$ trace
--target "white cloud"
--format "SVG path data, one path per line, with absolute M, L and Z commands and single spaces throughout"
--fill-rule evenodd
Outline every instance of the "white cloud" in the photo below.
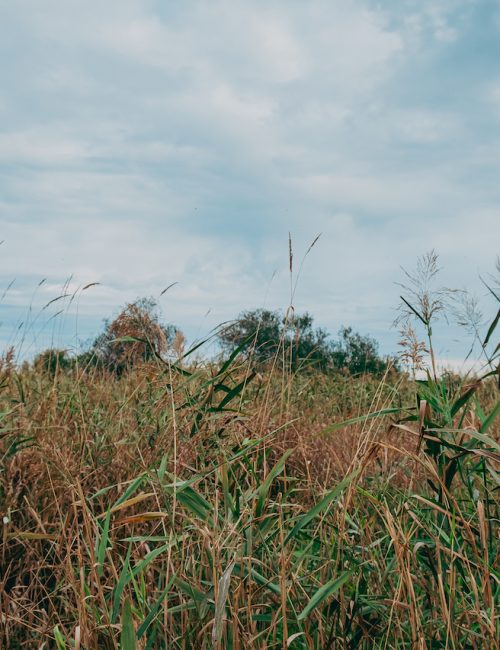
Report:
M 498 78 L 488 82 L 483 90 L 482 97 L 483 101 L 493 109 L 494 114 L 496 118 L 500 118 L 500 80 Z
M 19 292 L 46 275 L 51 292 L 72 272 L 77 284 L 97 280 L 104 284 L 82 300 L 88 313 L 105 315 L 119 304 L 143 294 L 156 294 L 173 280 L 181 283 L 164 298 L 178 321 L 192 326 L 211 308 L 211 325 L 248 306 L 283 304 L 287 299 L 287 232 L 293 231 L 299 248 L 323 230 L 324 235 L 306 263 L 296 298 L 328 327 L 351 321 L 367 329 L 387 330 L 394 298 L 389 288 L 401 262 L 409 265 L 424 250 L 436 246 L 459 275 L 464 255 L 474 267 L 494 253 L 497 193 L 496 181 L 487 180 L 498 163 L 498 140 L 493 133 L 479 142 L 474 129 L 481 126 L 466 103 L 455 101 L 440 86 L 440 76 L 453 82 L 441 68 L 428 82 L 426 75 L 460 42 L 462 24 L 457 15 L 462 2 L 375 5 L 364 0 L 254 3 L 224 0 L 209 3 L 75 0 L 70 2 L 22 0 L 7 6 L 3 41 L 8 52 L 0 138 L 0 207 L 3 278 L 20 277 Z M 498 85 L 492 78 L 485 96 L 494 112 L 500 104 Z M 12 293 L 14 303 L 20 305 L 23 293 Z
M 392 117 L 390 128 L 395 130 L 403 142 L 429 144 L 449 140 L 453 137 L 456 137 L 460 130 L 460 121 L 457 115 L 450 113 L 446 113 L 428 110 L 407 109 L 395 113 Z
M 241 126 L 241 122 L 264 121 L 272 118 L 276 106 L 272 100 L 260 99 L 251 95 L 238 95 L 233 89 L 226 85 L 221 85 L 214 88 L 211 98 L 214 109 L 222 116 L 237 120 Z
M 431 32 L 436 40 L 445 43 L 452 43 L 459 37 L 459 31 L 457 27 L 450 24 L 450 10 L 453 5 L 448 2 L 444 2 L 441 6 L 435 3 L 429 3 L 425 5 L 422 13 L 424 18 L 428 22 Z M 459 3 L 455 2 L 455 8 Z
M 39 129 L 33 129 L 0 134 L 0 162 L 11 164 L 15 163 L 40 165 L 65 164 L 71 164 L 77 161 L 82 161 L 90 155 L 90 151 L 85 142 L 62 137 L 56 133 L 52 134 L 56 137 L 44 135 Z
M 291 30 L 281 15 L 264 20 L 256 20 L 254 25 L 256 46 L 255 50 L 260 52 L 261 65 L 271 71 L 275 82 L 289 82 L 294 81 L 304 76 L 308 70 L 307 57 L 297 38 L 293 36 Z
M 312 200 L 331 207 L 342 206 L 370 213 L 375 207 L 378 220 L 383 215 L 390 217 L 397 215 L 414 214 L 419 210 L 427 212 L 434 205 L 439 205 L 444 198 L 451 195 L 455 189 L 449 179 L 433 177 L 432 172 L 401 172 L 372 169 L 352 173 L 344 172 L 315 173 L 292 179 L 291 186 L 301 191 Z

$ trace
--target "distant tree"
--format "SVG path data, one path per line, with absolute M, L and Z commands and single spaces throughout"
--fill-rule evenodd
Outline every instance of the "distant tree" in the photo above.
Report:
M 248 352 L 251 352 L 255 361 L 262 364 L 274 358 L 280 361 L 284 358 L 285 365 L 293 370 L 304 366 L 311 365 L 326 370 L 331 362 L 331 345 L 328 340 L 328 334 L 320 328 L 313 328 L 313 318 L 308 314 L 283 316 L 280 312 L 262 309 L 256 309 L 241 313 L 235 321 L 221 332 L 219 336 L 223 348 L 229 353 L 241 346 Z
M 332 343 L 329 339 L 329 334 L 323 328 L 313 328 L 313 317 L 307 312 L 301 315 L 298 315 L 285 322 L 287 347 L 293 368 L 306 367 L 311 366 L 325 371 L 332 367 Z
M 230 353 L 239 347 L 252 355 L 255 362 L 262 364 L 274 359 L 280 364 L 283 359 L 286 368 L 294 369 L 312 367 L 325 371 L 345 371 L 351 374 L 381 374 L 387 369 L 387 361 L 379 356 L 377 342 L 370 337 L 355 332 L 349 327 L 341 328 L 338 341 L 331 341 L 327 332 L 321 328 L 314 328 L 312 316 L 307 313 L 285 317 L 278 311 L 256 309 L 240 313 L 239 317 L 219 334 L 221 344 L 226 353 Z
M 173 325 L 163 325 L 160 321 L 156 301 L 151 298 L 141 298 L 125 306 L 114 320 L 105 322 L 104 331 L 96 338 L 89 351 L 78 360 L 82 363 L 101 366 L 119 375 L 129 368 L 141 361 L 148 361 L 167 352 L 175 340 L 179 338 L 180 333 Z
M 351 374 L 362 374 L 366 373 L 380 375 L 387 369 L 387 361 L 380 357 L 378 351 L 378 344 L 372 337 L 365 336 L 353 331 L 351 327 L 342 327 L 339 333 L 339 340 L 335 342 L 332 347 L 332 355 L 333 365 L 340 370 L 345 369 Z
M 68 355 L 67 350 L 50 348 L 44 351 L 39 354 L 34 358 L 33 363 L 34 367 L 38 370 L 53 376 L 60 370 L 65 370 L 71 367 L 72 360 Z
M 282 318 L 278 312 L 264 309 L 256 309 L 242 312 L 235 321 L 221 331 L 219 338 L 223 348 L 229 353 L 242 345 L 246 351 L 251 351 L 256 362 L 261 363 L 273 358 L 279 349 L 282 332 Z

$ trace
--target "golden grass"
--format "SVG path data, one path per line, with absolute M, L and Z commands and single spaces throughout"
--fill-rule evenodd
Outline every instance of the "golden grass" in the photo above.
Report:
M 415 385 L 403 376 L 389 375 L 383 381 L 308 373 L 289 375 L 269 370 L 245 385 L 251 369 L 238 361 L 221 373 L 211 364 L 184 366 L 181 372 L 168 364 L 142 364 L 121 377 L 77 368 L 51 375 L 39 368 L 4 366 L 1 381 L 2 436 L 0 490 L 2 516 L 0 648 L 270 648 L 496 648 L 498 592 L 496 527 L 498 512 L 494 474 L 494 425 L 487 439 L 459 458 L 459 471 L 452 485 L 447 486 L 444 448 L 435 457 L 430 437 L 418 454 L 419 416 L 394 428 L 395 419 L 414 414 Z M 457 428 L 479 432 L 484 418 L 498 403 L 495 385 L 487 382 L 477 391 L 477 405 L 471 402 L 453 417 Z M 468 433 L 454 434 L 453 443 L 464 449 Z M 221 403 L 236 386 L 243 386 L 225 408 Z M 366 419 L 363 415 L 392 409 L 394 413 Z M 352 418 L 353 424 L 335 425 Z

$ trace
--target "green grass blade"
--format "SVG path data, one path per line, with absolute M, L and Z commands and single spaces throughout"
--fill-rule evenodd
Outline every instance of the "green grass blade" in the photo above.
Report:
M 132 549 L 132 544 L 129 543 L 129 545 L 118 583 L 115 589 L 113 600 L 113 608 L 111 617 L 111 621 L 114 625 L 118 617 L 120 606 L 121 596 L 126 585 L 129 580 L 130 566 L 130 560 Z
M 500 400 L 492 410 L 482 423 L 480 430 L 480 433 L 484 434 L 489 428 L 496 418 L 500 412 Z
M 150 610 L 148 614 L 137 630 L 137 639 L 141 639 L 141 637 L 145 634 L 158 612 L 164 601 L 176 578 L 178 574 L 173 574 L 170 579 L 167 585 L 158 598 Z
M 66 650 L 66 643 L 64 637 L 59 629 L 60 628 L 56 625 L 54 628 L 53 632 L 54 634 L 54 638 L 56 642 L 57 650 Z
M 212 634 L 212 641 L 215 647 L 221 642 L 223 632 L 224 616 L 226 609 L 226 603 L 231 579 L 231 575 L 235 565 L 233 560 L 225 570 L 220 579 L 218 585 L 218 592 L 215 607 L 215 613 Z
M 100 536 L 97 549 L 97 572 L 99 577 L 102 577 L 103 573 L 103 568 L 106 550 L 108 546 L 109 538 L 109 532 L 111 515 L 111 511 L 108 510 Z
M 130 601 L 127 599 L 124 604 L 122 615 L 120 642 L 120 650 L 136 650 L 136 634 L 134 626 Z
M 319 502 L 300 518 L 285 539 L 285 544 L 294 537 L 321 512 L 325 510 L 341 493 L 351 482 L 355 477 L 359 475 L 360 471 L 359 468 L 345 478 Z
M 406 409 L 399 408 L 387 408 L 365 415 L 359 416 L 352 418 L 333 424 L 329 426 L 325 429 L 321 431 L 321 435 L 325 435 L 337 430 L 345 427 L 349 425 L 364 422 L 367 420 L 375 418 L 393 414 L 400 413 Z
M 352 575 L 352 571 L 347 571 L 341 576 L 331 580 L 317 590 L 304 609 L 298 616 L 298 620 L 301 621 L 308 617 L 326 598 L 337 592 L 348 579 Z
M 265 481 L 263 483 L 257 490 L 257 495 L 256 516 L 260 517 L 263 511 L 266 498 L 272 484 L 275 479 L 283 470 L 286 462 L 293 450 L 290 449 L 286 451 L 268 474 Z
M 484 349 L 487 345 L 500 320 L 500 310 L 498 310 L 498 311 L 488 330 L 487 334 L 483 343 L 483 347 Z

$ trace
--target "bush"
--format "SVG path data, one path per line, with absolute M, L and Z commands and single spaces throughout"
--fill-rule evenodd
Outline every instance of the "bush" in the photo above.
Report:
M 374 374 L 381 374 L 387 369 L 387 362 L 378 355 L 378 345 L 374 339 L 355 332 L 349 327 L 341 328 L 339 341 L 330 341 L 328 333 L 323 328 L 313 328 L 313 317 L 307 313 L 282 317 L 281 312 L 261 309 L 242 312 L 235 321 L 218 335 L 223 348 L 228 354 L 240 347 L 251 354 L 256 364 L 264 364 L 273 359 L 293 371 L 298 369 L 312 366 L 323 371 L 340 370 L 355 374 L 367 373 Z
M 60 370 L 66 370 L 72 366 L 72 359 L 67 355 L 67 350 L 61 349 L 48 349 L 36 356 L 33 362 L 35 369 L 53 376 Z
M 351 374 L 371 374 L 380 375 L 384 373 L 388 366 L 388 361 L 383 359 L 379 355 L 377 342 L 372 338 L 368 336 L 363 336 L 358 333 L 353 331 L 351 327 L 342 327 L 339 333 L 339 341 L 333 343 L 332 350 L 332 361 L 335 368 L 347 370 Z M 393 360 L 392 365 L 397 366 Z
M 255 309 L 241 313 L 235 321 L 218 335 L 223 348 L 228 354 L 240 347 L 252 355 L 254 360 L 258 364 L 265 364 L 273 359 L 291 370 L 295 370 L 301 367 L 312 365 L 323 370 L 328 368 L 331 359 L 330 344 L 327 339 L 329 335 L 321 328 L 313 329 L 313 318 L 307 313 L 300 315 L 291 314 L 283 316 L 276 310 Z
M 179 338 L 180 332 L 172 325 L 163 325 L 160 321 L 156 302 L 151 298 L 141 298 L 125 306 L 114 320 L 105 322 L 104 331 L 97 337 L 88 351 L 79 357 L 79 364 L 84 365 L 92 365 L 102 367 L 119 375 L 139 362 L 146 362 L 167 353 L 175 339 Z

